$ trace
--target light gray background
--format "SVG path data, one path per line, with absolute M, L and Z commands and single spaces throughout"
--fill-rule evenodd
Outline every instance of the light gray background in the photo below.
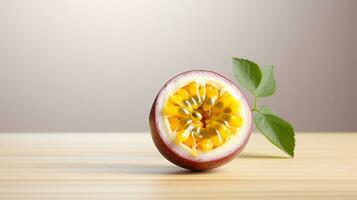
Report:
M 152 102 L 158 90 L 167 79 L 182 71 L 199 68 L 213 70 L 233 79 L 231 56 L 250 58 L 260 64 L 274 64 L 276 68 L 276 77 L 279 86 L 276 95 L 263 102 L 271 105 L 275 111 L 293 123 L 298 131 L 357 131 L 357 88 L 356 84 L 357 42 L 357 1 L 350 0 L 264 0 L 231 1 L 223 0 L 171 0 L 140 1 L 76 0 L 41 1 L 31 0 L 0 0 L 0 131 L 148 131 L 148 113 Z

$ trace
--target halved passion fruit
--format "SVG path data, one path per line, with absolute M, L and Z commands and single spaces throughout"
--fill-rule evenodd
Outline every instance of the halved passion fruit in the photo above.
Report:
M 156 146 L 163 156 L 173 163 L 184 168 L 195 170 L 206 170 L 218 167 L 232 160 L 245 146 L 250 136 L 252 124 L 252 116 L 250 107 L 239 88 L 232 82 L 226 78 L 214 72 L 201 70 L 195 70 L 182 73 L 169 80 L 162 88 L 159 92 L 152 106 L 150 114 L 150 127 L 153 140 Z

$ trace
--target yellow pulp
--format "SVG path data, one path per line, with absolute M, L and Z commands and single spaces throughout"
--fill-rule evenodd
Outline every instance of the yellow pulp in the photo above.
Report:
M 207 151 L 214 149 L 221 146 L 227 141 L 232 138 L 243 123 L 243 119 L 241 113 L 241 109 L 240 102 L 229 92 L 225 91 L 211 84 L 204 84 L 192 82 L 172 93 L 166 100 L 163 114 L 169 122 L 171 130 L 175 135 L 176 141 L 184 144 L 195 152 L 196 150 Z

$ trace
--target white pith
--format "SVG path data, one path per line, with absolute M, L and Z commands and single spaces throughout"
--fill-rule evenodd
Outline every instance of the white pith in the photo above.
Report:
M 242 146 L 249 135 L 251 130 L 251 114 L 250 107 L 240 90 L 233 84 L 225 78 L 218 75 L 212 72 L 206 71 L 189 71 L 181 74 L 175 77 L 167 83 L 167 85 L 162 89 L 158 95 L 155 108 L 156 124 L 158 129 L 158 133 L 168 147 L 181 156 L 187 159 L 195 161 L 203 161 L 216 160 L 226 156 Z M 201 83 L 209 83 L 215 86 L 231 93 L 234 97 L 240 101 L 241 105 L 241 113 L 244 120 L 241 128 L 235 133 L 235 137 L 229 140 L 222 146 L 207 152 L 196 150 L 196 156 L 192 152 L 193 150 L 182 143 L 175 142 L 175 135 L 172 131 L 169 123 L 166 117 L 163 115 L 162 110 L 168 97 L 180 88 L 193 81 Z

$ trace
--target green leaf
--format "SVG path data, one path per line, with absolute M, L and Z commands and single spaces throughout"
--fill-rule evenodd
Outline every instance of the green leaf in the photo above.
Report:
M 274 114 L 274 113 L 270 107 L 266 105 L 264 105 L 256 109 L 260 112 L 266 114 Z
M 240 84 L 253 94 L 255 95 L 255 91 L 258 87 L 262 78 L 262 73 L 258 65 L 255 63 L 251 61 L 245 59 L 237 58 L 233 58 L 234 69 L 234 73 L 237 80 Z
M 257 128 L 269 141 L 292 157 L 294 157 L 295 138 L 294 135 L 295 135 L 293 127 L 287 122 L 279 117 L 273 114 L 264 113 L 259 111 L 255 113 L 254 118 L 255 124 Z
M 276 82 L 274 76 L 274 67 L 272 66 L 268 66 L 261 69 L 262 74 L 262 78 L 258 87 L 255 92 L 256 96 L 261 97 L 265 97 L 273 95 L 276 89 Z
M 276 90 L 276 82 L 274 76 L 274 66 L 268 66 L 262 69 L 255 63 L 249 60 L 240 58 L 233 58 L 234 69 L 234 73 L 236 78 L 238 82 L 252 94 L 254 95 L 253 111 L 255 111 L 254 120 L 257 128 L 269 141 L 292 157 L 294 156 L 295 141 L 295 137 L 294 128 L 287 122 L 274 114 L 272 110 L 267 106 L 256 107 L 258 98 L 270 96 L 274 94 Z

